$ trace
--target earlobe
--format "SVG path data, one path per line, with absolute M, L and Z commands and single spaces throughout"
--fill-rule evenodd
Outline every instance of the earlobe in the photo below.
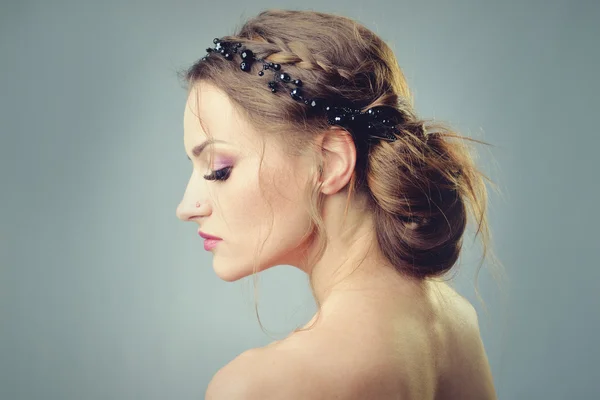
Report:
M 335 127 L 331 127 L 323 136 L 321 144 L 321 148 L 323 160 L 323 167 L 321 175 L 321 192 L 325 194 L 334 194 L 345 188 L 350 181 L 355 169 L 356 161 L 356 148 L 352 137 L 348 131 Z

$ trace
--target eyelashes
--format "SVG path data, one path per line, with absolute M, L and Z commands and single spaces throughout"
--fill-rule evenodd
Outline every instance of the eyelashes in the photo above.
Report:
M 228 179 L 230 175 L 232 167 L 226 167 L 220 170 L 212 171 L 212 173 L 208 175 L 204 175 L 204 179 L 209 180 L 224 181 Z

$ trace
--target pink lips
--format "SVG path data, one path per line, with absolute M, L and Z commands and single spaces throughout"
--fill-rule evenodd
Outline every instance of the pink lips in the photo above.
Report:
M 198 233 L 201 237 L 205 239 L 204 244 L 204 249 L 208 251 L 212 250 L 222 239 L 219 238 L 208 234 L 206 234 L 200 231 L 198 231 Z
M 221 240 L 206 239 L 204 242 L 204 249 L 208 251 L 212 250 Z
M 201 232 L 203 231 L 198 231 L 199 236 L 200 236 L 205 239 L 208 239 L 221 240 L 221 238 L 211 235 Z

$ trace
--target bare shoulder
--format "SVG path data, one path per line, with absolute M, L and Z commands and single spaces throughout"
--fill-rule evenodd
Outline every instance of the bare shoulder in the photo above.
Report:
M 493 379 L 486 352 L 481 336 L 477 311 L 470 302 L 445 283 L 438 282 L 435 287 L 432 303 L 438 315 L 440 330 L 437 352 L 439 356 L 440 378 L 438 384 L 438 399 L 473 398 L 491 400 L 496 398 Z
M 248 350 L 243 353 L 217 372 L 209 384 L 205 396 L 205 400 L 233 400 L 242 399 L 246 400 L 305 399 L 325 399 L 336 398 L 330 390 L 331 386 L 324 374 L 321 357 L 310 361 L 298 351 L 280 347 L 267 347 Z
M 426 364 L 416 359 L 411 360 L 407 351 L 402 362 L 402 352 L 397 350 L 391 351 L 369 339 L 367 335 L 357 332 L 347 334 L 345 338 L 333 336 L 323 330 L 314 330 L 301 335 L 295 336 L 262 348 L 252 349 L 243 353 L 222 369 L 214 376 L 206 392 L 206 400 L 235 399 L 259 399 L 263 400 L 278 399 L 326 399 L 355 400 L 368 398 L 387 399 L 432 399 L 434 372 Z
M 345 299 L 330 310 L 328 322 L 309 330 L 295 333 L 282 340 L 261 348 L 246 351 L 220 370 L 213 378 L 206 393 L 206 400 L 232 399 L 332 399 L 349 400 L 371 398 L 384 399 L 445 399 L 464 398 L 495 399 L 492 379 L 479 331 L 476 311 L 470 303 L 448 286 L 438 284 L 439 296 L 431 296 L 431 301 L 421 298 L 408 305 L 391 302 L 387 305 Z

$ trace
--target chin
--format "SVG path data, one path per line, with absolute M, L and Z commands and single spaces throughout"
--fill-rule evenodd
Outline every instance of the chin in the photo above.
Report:
M 248 276 L 252 274 L 251 267 L 246 268 L 242 268 L 231 265 L 213 265 L 214 273 L 222 280 L 228 282 L 234 282 Z

